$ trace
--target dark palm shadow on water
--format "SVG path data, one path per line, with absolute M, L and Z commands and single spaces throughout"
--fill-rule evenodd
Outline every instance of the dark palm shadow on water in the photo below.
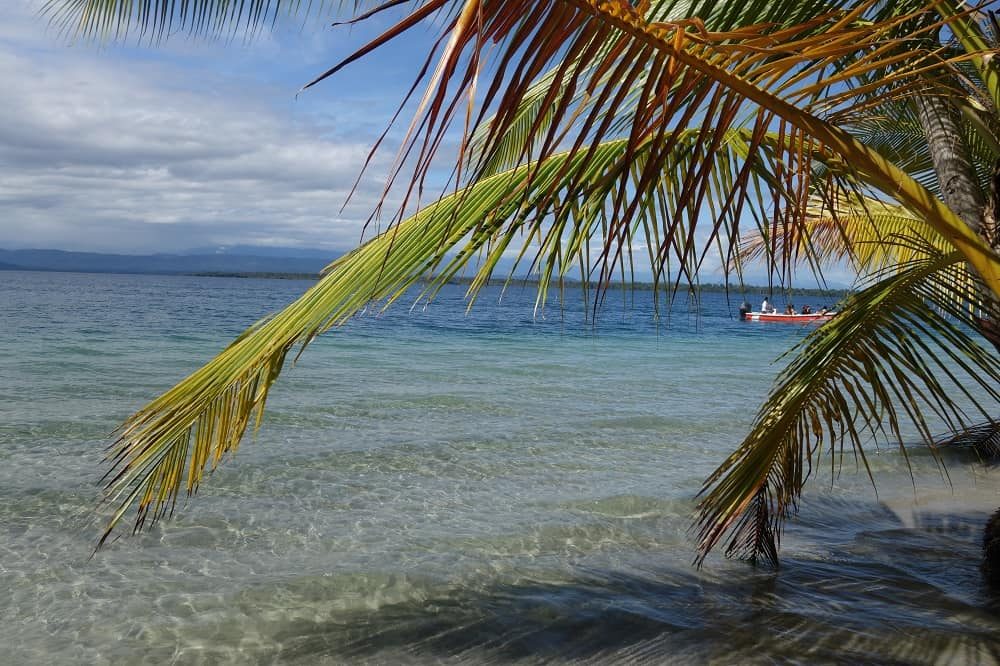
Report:
M 715 562 L 701 572 L 677 566 L 630 566 L 614 570 L 575 566 L 550 576 L 462 586 L 417 599 L 291 629 L 279 637 L 281 662 L 339 661 L 380 663 L 421 662 L 762 663 L 1000 663 L 1000 598 L 983 587 L 978 576 L 978 537 L 983 523 L 979 516 L 931 515 L 918 517 L 914 526 L 905 528 L 891 511 L 871 504 L 833 501 L 809 511 L 788 533 L 793 545 L 779 572 L 760 571 L 738 563 Z M 656 562 L 656 555 L 647 553 L 643 562 Z

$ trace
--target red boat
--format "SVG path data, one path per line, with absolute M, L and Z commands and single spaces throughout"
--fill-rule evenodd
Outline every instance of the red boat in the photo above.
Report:
M 775 322 L 790 323 L 797 323 L 801 324 L 805 323 L 822 322 L 827 321 L 838 313 L 829 311 L 825 313 L 797 314 L 765 313 L 757 312 L 749 312 L 744 314 L 741 318 L 747 321 Z

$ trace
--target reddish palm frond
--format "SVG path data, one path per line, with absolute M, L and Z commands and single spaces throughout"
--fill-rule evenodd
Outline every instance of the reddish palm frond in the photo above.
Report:
M 900 170 L 841 130 L 795 105 L 824 89 L 822 79 L 851 52 L 867 53 L 851 70 L 856 76 L 895 64 L 899 49 L 908 49 L 914 66 L 891 77 L 904 88 L 941 60 L 939 54 L 914 46 L 912 31 L 900 36 L 900 31 L 924 13 L 915 11 L 875 25 L 858 20 L 869 5 L 863 3 L 850 12 L 835 12 L 799 26 L 777 29 L 769 25 L 713 34 L 696 21 L 648 23 L 629 3 L 576 0 L 538 2 L 486 0 L 467 2 L 452 25 L 449 42 L 440 59 L 401 154 L 413 156 L 405 202 L 419 195 L 438 149 L 455 119 L 466 108 L 465 125 L 475 131 L 489 110 L 495 112 L 478 145 L 479 158 L 467 174 L 471 180 L 492 158 L 506 133 L 520 122 L 519 107 L 540 74 L 554 70 L 552 86 L 537 118 L 555 117 L 528 130 L 521 159 L 542 159 L 562 148 L 584 156 L 619 130 L 630 142 L 625 160 L 642 145 L 651 156 L 639 178 L 640 185 L 658 178 L 679 130 L 695 124 L 702 128 L 700 146 L 708 153 L 726 131 L 748 120 L 757 138 L 772 129 L 780 135 L 779 146 L 786 146 L 771 192 L 772 225 L 788 228 L 802 225 L 812 182 L 811 160 L 815 154 L 841 154 L 859 178 L 890 194 L 931 224 L 965 254 L 992 290 L 1000 292 L 1000 261 L 942 204 Z M 604 277 L 611 275 L 641 203 L 624 179 L 615 198 L 603 249 Z M 669 218 L 698 215 L 712 169 L 710 156 L 684 177 L 675 209 L 665 212 Z M 751 197 L 740 178 L 724 210 Z M 582 91 L 590 101 L 585 109 L 572 103 L 573 96 L 555 92 L 563 90 Z M 375 48 L 408 27 L 401 24 L 364 48 Z M 485 62 L 484 46 L 498 42 L 492 61 Z M 469 100 L 476 90 L 485 91 L 477 101 L 478 115 Z M 704 234 L 713 240 L 719 231 L 718 220 Z M 478 82 L 481 70 L 490 74 L 486 86 Z M 424 11 L 444 4 L 440 0 L 424 6 Z

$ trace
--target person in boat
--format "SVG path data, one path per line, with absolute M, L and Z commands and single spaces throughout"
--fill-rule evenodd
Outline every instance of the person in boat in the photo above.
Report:
M 786 306 L 785 312 L 784 314 L 788 315 L 792 315 L 796 314 L 795 312 L 794 305 L 790 303 Z
M 805 315 L 812 314 L 811 306 L 807 304 L 803 306 L 801 310 L 801 314 Z
M 829 311 L 829 310 L 826 306 L 822 307 L 819 313 L 821 315 L 826 315 Z
M 739 308 L 740 318 L 742 320 L 746 319 L 752 309 L 748 301 L 744 299 Z
M 770 301 L 770 297 L 765 297 L 762 303 L 761 308 L 761 314 L 771 314 L 775 312 L 776 308 L 772 305 Z

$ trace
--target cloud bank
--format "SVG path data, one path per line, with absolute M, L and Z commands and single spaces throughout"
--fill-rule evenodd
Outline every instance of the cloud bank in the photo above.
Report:
M 0 33 L 0 73 L 5 99 L 0 106 L 0 248 L 44 247 L 111 252 L 168 252 L 219 245 L 295 246 L 341 250 L 356 246 L 379 185 L 367 180 L 350 207 L 340 211 L 374 140 L 376 123 L 366 125 L 348 117 L 351 105 L 335 104 L 321 116 L 311 107 L 324 99 L 293 101 L 294 80 L 285 88 L 276 88 L 263 60 L 276 54 L 273 44 L 255 51 L 223 44 L 204 46 L 186 57 L 120 49 L 102 51 L 92 45 L 66 46 L 37 19 L 30 4 L 20 4 Z M 246 76 L 247 59 L 262 62 L 259 81 Z M 241 73 L 228 82 L 227 75 L 240 60 Z M 384 173 L 378 164 L 372 173 Z

